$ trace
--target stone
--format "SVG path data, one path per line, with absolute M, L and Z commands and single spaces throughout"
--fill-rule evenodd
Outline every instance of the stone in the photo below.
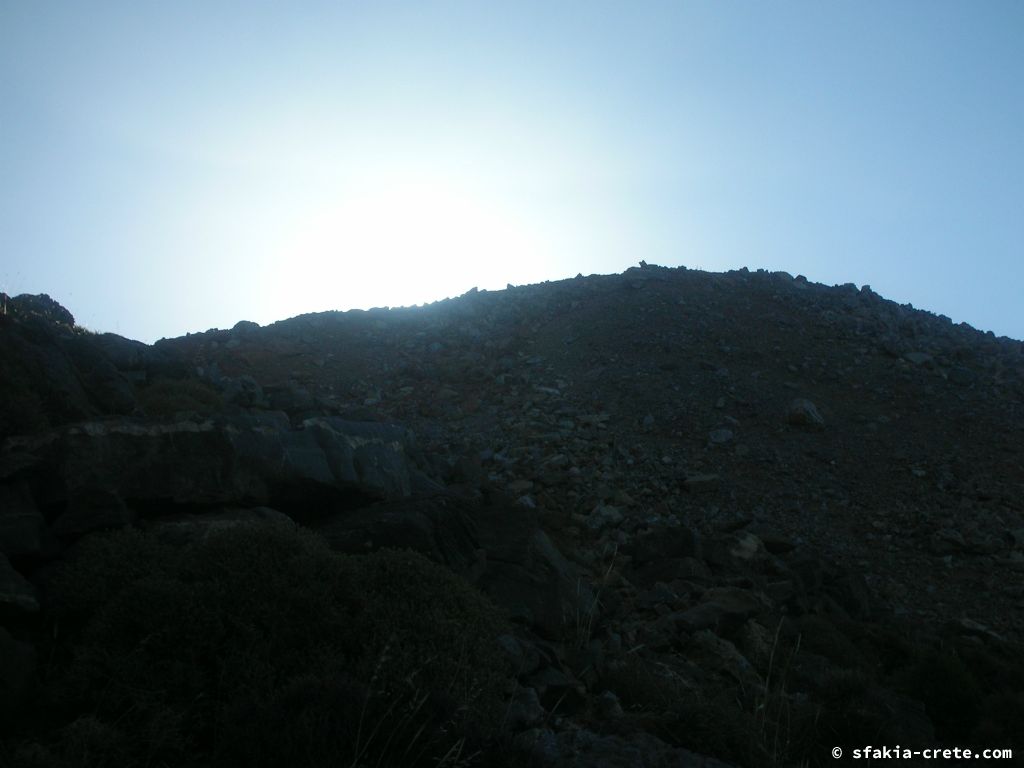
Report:
M 688 660 L 697 664 L 703 669 L 711 669 L 727 675 L 739 683 L 746 685 L 757 685 L 760 681 L 759 677 L 750 662 L 737 648 L 733 643 L 720 637 L 709 630 L 705 629 L 693 633 L 687 646 L 688 652 Z
M 511 495 L 516 496 L 520 496 L 529 492 L 534 488 L 534 484 L 531 480 L 525 479 L 521 479 L 510 482 L 506 487 L 507 492 Z
M 712 444 L 723 444 L 733 440 L 734 434 L 732 430 L 725 428 L 719 428 L 709 432 L 709 439 Z
M 790 425 L 807 428 L 820 428 L 824 426 L 825 422 L 812 401 L 802 398 L 797 398 L 790 402 L 787 413 L 787 420 Z
M 497 603 L 506 609 L 510 618 L 531 627 L 541 637 L 552 640 L 561 639 L 567 628 L 582 622 L 596 627 L 599 610 L 597 599 L 590 585 L 558 549 L 545 532 L 538 527 L 529 510 L 501 503 L 492 503 L 476 509 L 473 517 L 480 547 L 486 552 L 486 569 L 477 583 Z
M 598 532 L 610 526 L 615 526 L 619 524 L 623 521 L 624 517 L 621 511 L 617 507 L 610 505 L 600 504 L 594 508 L 586 519 L 585 525 L 592 531 Z
M 582 683 L 567 672 L 552 666 L 544 666 L 525 680 L 525 684 L 536 691 L 540 703 L 546 710 L 561 714 L 569 714 L 578 711 L 586 702 L 586 689 Z
M 699 493 L 713 491 L 719 486 L 719 475 L 711 473 L 695 473 L 685 477 L 682 483 L 683 488 L 688 491 L 694 493 Z
M 47 294 L 21 294 L 7 300 L 7 312 L 16 317 L 37 319 L 46 323 L 73 328 L 75 324 L 74 315 Z
M 619 718 L 625 714 L 619 698 L 614 692 L 606 690 L 599 695 L 596 700 L 596 710 L 599 718 L 607 720 L 611 720 Z
M 541 724 L 544 720 L 547 714 L 539 699 L 536 689 L 529 687 L 518 687 L 511 698 L 505 715 L 504 724 L 512 734 L 517 733 Z
M 498 644 L 508 659 L 514 674 L 519 678 L 530 675 L 540 667 L 541 661 L 541 655 L 534 644 L 526 641 L 512 634 L 504 634 L 497 638 Z
M 767 553 L 763 544 L 757 536 L 748 531 L 740 531 L 736 533 L 707 540 L 705 548 L 705 560 L 714 567 L 747 573 L 756 569 L 758 565 L 766 559 Z
M 54 433 L 7 442 L 0 452 L 0 467 L 40 472 L 42 482 L 64 494 L 69 503 L 96 488 L 119 498 L 143 517 L 163 514 L 168 506 L 239 507 L 269 506 L 304 519 L 382 499 L 406 497 L 411 493 L 415 477 L 421 476 L 413 457 L 418 453 L 410 432 L 395 425 L 353 422 L 334 417 L 310 419 L 293 429 L 285 413 L 256 412 L 213 420 L 152 424 L 131 420 L 80 423 Z
M 50 425 L 95 416 L 98 412 L 85 390 L 79 374 L 63 345 L 65 341 L 51 325 L 45 323 L 39 328 L 28 327 L 20 323 L 6 322 L 0 336 L 0 358 L 3 362 L 4 372 L 0 380 L 0 435 L 34 433 Z
M 264 393 L 271 409 L 283 411 L 292 414 L 309 414 L 315 412 L 317 406 L 315 397 L 305 388 L 292 380 L 283 385 L 273 387 L 269 386 L 264 388 Z
M 770 525 L 762 522 L 757 522 L 749 526 L 748 530 L 759 538 L 768 552 L 774 555 L 783 554 L 792 551 L 797 546 L 792 540 Z
M 76 370 L 83 387 L 92 402 L 103 414 L 130 415 L 137 407 L 134 387 L 126 376 L 119 370 L 93 341 L 90 337 L 79 336 L 67 341 L 64 346 Z
M 932 553 L 938 555 L 944 555 L 960 553 L 967 549 L 967 544 L 963 536 L 958 531 L 948 528 L 941 528 L 933 534 L 930 540 L 930 548 Z
M 629 545 L 623 548 L 624 552 L 632 557 L 633 566 L 637 566 L 657 560 L 684 558 L 688 557 L 701 558 L 701 542 L 699 534 L 688 526 L 664 526 L 660 525 L 651 528 L 639 536 Z
M 870 589 L 863 575 L 856 573 L 846 573 L 829 582 L 826 588 L 826 593 L 852 618 L 863 621 L 870 619 L 873 613 L 873 601 Z
M 689 609 L 672 614 L 670 623 L 678 629 L 693 633 L 703 630 L 712 630 L 715 634 L 727 636 L 741 628 L 747 620 L 769 610 L 770 606 L 766 599 L 749 590 L 736 587 L 715 587 L 707 591 L 699 604 Z
M 183 377 L 187 368 L 184 361 L 164 346 L 158 347 L 152 346 L 111 333 L 104 333 L 90 338 L 92 344 L 96 346 L 115 368 L 129 380 L 135 382 L 144 382 L 155 377 L 178 378 Z
M 268 402 L 260 385 L 252 376 L 244 375 L 236 378 L 223 378 L 219 383 L 223 398 L 225 402 L 248 408 L 264 408 L 268 406 Z

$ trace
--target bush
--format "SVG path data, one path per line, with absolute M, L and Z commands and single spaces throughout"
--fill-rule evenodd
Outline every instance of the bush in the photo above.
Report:
M 192 412 L 202 415 L 208 415 L 219 411 L 223 405 L 220 395 L 213 387 L 199 380 L 189 378 L 181 379 L 159 378 L 137 391 L 137 400 L 148 416 L 159 418 L 172 418 L 177 414 L 183 412 Z
M 45 405 L 38 392 L 38 387 L 33 385 L 28 377 L 19 371 L 7 371 L 0 379 L 0 439 L 9 435 L 30 434 L 46 430 L 51 424 Z
M 618 696 L 624 708 L 636 714 L 649 731 L 670 745 L 684 748 L 703 754 L 714 755 L 745 767 L 770 765 L 771 757 L 762 742 L 762 737 L 754 717 L 746 711 L 726 692 L 714 698 L 702 697 L 668 667 L 634 655 L 628 655 L 611 666 L 602 683 Z
M 978 722 L 983 697 L 981 689 L 973 674 L 958 657 L 948 652 L 933 651 L 898 676 L 898 683 L 907 694 L 924 703 L 929 717 L 935 725 L 937 734 L 940 739 L 951 742 L 965 740 Z
M 436 564 L 414 553 L 386 552 L 341 558 L 312 533 L 254 526 L 241 526 L 214 533 L 183 551 L 161 546 L 144 534 L 123 531 L 93 538 L 54 582 L 54 598 L 61 614 L 82 624 L 71 663 L 48 683 L 51 701 L 58 696 L 68 701 L 57 723 L 43 706 L 37 742 L 21 748 L 24 765 L 100 766 L 109 764 L 198 765 L 433 765 L 460 753 L 471 740 L 484 740 L 500 718 L 500 701 L 510 677 L 494 638 L 504 630 L 497 610 L 476 590 Z

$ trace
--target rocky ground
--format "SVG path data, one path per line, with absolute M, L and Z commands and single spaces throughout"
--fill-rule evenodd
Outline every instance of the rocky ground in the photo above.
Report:
M 45 670 L 38 637 L 46 627 L 46 577 L 71 544 L 102 529 L 133 524 L 184 541 L 243 519 L 292 519 L 319 531 L 337 552 L 357 553 L 395 545 L 416 549 L 483 589 L 515 624 L 502 640 L 519 682 L 508 694 L 506 748 L 539 765 L 834 765 L 829 748 L 872 743 L 1023 747 L 1024 514 L 1024 344 L 885 300 L 866 287 L 825 287 L 782 273 L 740 271 L 717 274 L 644 265 L 623 273 L 469 294 L 425 307 L 306 315 L 261 328 L 251 323 L 146 345 L 78 332 L 66 310 L 39 297 L 17 297 L 0 328 L 0 352 L 8 362 L 0 471 L 0 600 L 8 658 L 3 683 L 23 697 Z

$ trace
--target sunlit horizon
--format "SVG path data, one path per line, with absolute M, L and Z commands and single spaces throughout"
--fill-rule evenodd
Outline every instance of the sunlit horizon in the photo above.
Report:
M 622 271 L 640 262 L 722 271 L 742 267 L 787 271 L 818 282 L 869 284 L 883 296 L 1003 335 L 1024 338 L 1024 145 L 1023 7 L 1017 4 L 794 2 L 766 5 L 649 2 L 633 4 L 385 5 L 310 4 L 301 10 L 192 2 L 150 8 L 119 1 L 96 7 L 10 2 L 0 13 L 0 291 L 49 294 L 67 306 L 84 326 L 149 341 L 248 320 L 264 324 L 307 312 L 427 303 L 469 291 Z

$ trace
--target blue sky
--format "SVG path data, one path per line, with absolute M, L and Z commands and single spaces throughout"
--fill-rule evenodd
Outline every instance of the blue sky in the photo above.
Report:
M 93 3 L 0 0 L 0 290 L 54 295 L 86 326 L 149 341 L 249 319 L 264 323 L 309 311 L 418 303 L 483 288 L 623 270 L 639 261 L 719 271 L 739 267 L 779 269 L 827 283 L 866 283 L 885 296 L 1002 334 L 1024 338 L 1024 8 L 1021 2 L 606 2 L 300 3 L 259 2 Z

